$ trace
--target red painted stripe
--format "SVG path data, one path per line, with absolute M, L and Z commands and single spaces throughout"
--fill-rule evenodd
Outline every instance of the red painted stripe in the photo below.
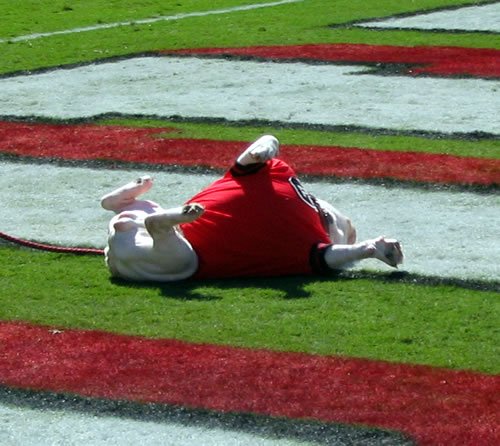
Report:
M 295 418 L 310 418 L 330 422 L 355 423 L 403 431 L 416 438 L 421 445 L 472 445 L 476 446 L 500 444 L 500 377 L 464 371 L 454 371 L 429 367 L 358 359 L 245 349 L 211 345 L 200 345 L 172 340 L 157 340 L 92 331 L 58 330 L 22 323 L 0 322 L 0 383 L 9 386 L 60 392 L 69 392 L 85 396 L 146 402 L 156 402 L 222 411 L 250 412 Z
M 0 122 L 0 152 L 26 156 L 84 160 L 99 159 L 146 163 L 191 166 L 204 166 L 224 169 L 230 166 L 237 155 L 247 146 L 246 142 L 187 139 L 166 139 L 159 135 L 172 129 L 128 128 L 116 126 L 70 125 L 48 125 L 21 123 Z M 390 178 L 406 181 L 430 182 L 456 184 L 500 184 L 500 160 L 409 152 L 394 152 L 353 148 L 294 145 L 283 145 L 280 157 L 292 165 L 299 174 L 306 174 L 361 178 Z
M 261 46 L 237 48 L 212 48 L 190 49 L 162 52 L 168 53 L 197 54 L 247 56 L 280 59 L 304 59 L 319 60 L 335 62 L 409 64 L 413 66 L 402 71 L 409 74 L 466 75 L 484 77 L 500 77 L 500 50 L 481 48 L 446 47 L 434 46 L 419 46 L 413 47 L 355 44 L 308 44 L 306 45 L 282 46 Z

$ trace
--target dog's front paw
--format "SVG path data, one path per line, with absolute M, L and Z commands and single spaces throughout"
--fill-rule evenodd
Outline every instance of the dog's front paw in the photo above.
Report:
M 403 250 L 400 242 L 394 239 L 387 239 L 384 237 L 379 237 L 372 242 L 375 248 L 374 257 L 382 261 L 392 267 L 397 268 L 398 265 L 403 263 L 404 257 Z
M 193 221 L 198 218 L 203 214 L 205 210 L 204 206 L 198 203 L 191 203 L 184 205 L 182 208 L 182 212 L 183 216 L 188 217 L 187 221 L 185 222 L 189 222 Z

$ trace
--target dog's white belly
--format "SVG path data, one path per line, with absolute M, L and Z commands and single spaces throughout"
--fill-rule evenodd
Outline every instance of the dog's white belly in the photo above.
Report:
M 117 215 L 110 220 L 109 228 L 108 245 L 105 250 L 105 261 L 114 276 L 131 280 L 164 281 L 170 281 L 181 280 L 189 277 L 195 273 L 198 267 L 198 260 L 196 254 L 192 248 L 173 267 L 172 260 L 168 254 L 171 244 L 174 250 L 178 235 L 172 230 L 172 237 L 166 237 L 154 244 L 153 239 L 144 226 L 144 218 L 149 214 L 140 210 L 130 210 Z M 128 226 L 126 231 L 116 231 L 116 224 L 120 225 L 124 220 L 132 225 L 135 223 L 135 227 Z

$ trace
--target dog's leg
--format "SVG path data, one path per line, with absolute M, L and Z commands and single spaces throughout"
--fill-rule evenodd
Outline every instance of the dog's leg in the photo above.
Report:
M 153 179 L 149 176 L 142 176 L 136 180 L 125 185 L 105 195 L 101 199 L 101 205 L 104 209 L 113 211 L 118 213 L 125 208 L 130 206 L 133 204 L 137 197 L 145 193 L 150 190 L 153 184 Z
M 242 166 L 259 163 L 263 163 L 275 157 L 279 154 L 279 149 L 280 145 L 278 139 L 271 135 L 264 135 L 253 143 L 237 158 L 236 163 Z
M 179 207 L 166 210 L 149 215 L 144 220 L 146 228 L 150 235 L 155 239 L 172 230 L 177 225 L 183 223 L 188 223 L 194 221 L 202 215 L 205 209 L 202 205 L 196 203 L 192 203 Z
M 116 216 L 112 219 L 110 235 L 108 239 L 108 246 L 105 251 L 107 264 L 114 276 L 120 277 L 131 280 L 143 280 L 168 281 L 185 279 L 193 274 L 196 270 L 198 263 L 197 255 L 191 245 L 176 227 L 180 223 L 187 223 L 201 216 L 204 210 L 203 206 L 191 204 L 174 209 L 162 210 L 150 215 L 143 211 L 126 211 Z
M 328 266 L 332 269 L 341 269 L 353 263 L 369 258 L 375 258 L 382 261 L 392 267 L 396 267 L 403 262 L 404 257 L 401 245 L 398 241 L 391 239 L 385 239 L 383 236 L 376 239 L 365 241 L 351 245 L 330 245 L 325 252 L 325 260 Z
M 202 215 L 204 211 L 204 207 L 196 203 L 192 203 L 181 207 L 167 210 L 147 216 L 144 221 L 147 230 L 153 240 L 153 245 L 148 255 L 148 260 L 150 265 L 156 265 L 158 269 L 165 275 L 169 275 L 169 280 L 175 280 L 187 277 L 194 273 L 198 264 L 197 256 L 189 241 L 185 239 L 181 232 L 176 226 L 182 223 L 188 223 L 193 221 Z

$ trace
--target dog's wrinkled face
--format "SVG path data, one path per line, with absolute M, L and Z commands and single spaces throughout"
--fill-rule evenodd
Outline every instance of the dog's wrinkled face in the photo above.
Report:
M 346 217 L 341 214 L 336 214 L 334 220 L 334 224 L 330 226 L 329 230 L 330 236 L 335 244 L 354 244 L 356 240 L 356 230 L 350 219 Z
M 328 203 L 322 200 L 317 200 L 322 209 L 328 214 L 328 232 L 331 239 L 334 244 L 354 244 L 356 241 L 356 230 L 351 220 L 339 212 L 338 210 Z
M 346 221 L 345 225 L 346 225 L 344 232 L 347 238 L 347 244 L 354 244 L 356 241 L 356 236 L 357 236 L 355 227 L 352 223 L 352 222 L 349 218 L 345 217 Z

